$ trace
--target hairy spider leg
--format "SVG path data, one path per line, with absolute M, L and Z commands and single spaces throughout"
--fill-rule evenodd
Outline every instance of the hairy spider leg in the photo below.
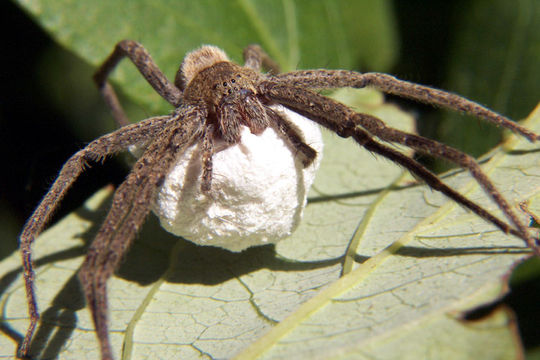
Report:
M 134 64 L 139 71 L 156 92 L 174 107 L 178 107 L 182 102 L 183 96 L 181 91 L 165 77 L 148 52 L 143 46 L 136 42 L 131 40 L 123 40 L 116 45 L 114 50 L 108 58 L 103 63 L 96 72 L 93 77 L 96 84 L 112 113 L 117 126 L 121 127 L 130 124 L 130 122 L 121 105 L 112 86 L 107 81 L 108 77 L 122 59 L 127 56 Z
M 202 155 L 201 163 L 202 163 L 201 187 L 201 191 L 207 193 L 210 191 L 211 187 L 213 166 L 213 157 L 215 150 L 213 138 L 214 126 L 210 123 L 206 128 L 203 136 L 203 140 L 201 149 Z
M 30 218 L 26 223 L 20 236 L 20 249 L 22 257 L 24 279 L 30 318 L 30 324 L 25 336 L 19 347 L 18 352 L 20 357 L 27 356 L 31 340 L 39 318 L 34 287 L 34 273 L 31 254 L 31 245 L 47 223 L 68 190 L 85 168 L 88 161 L 99 161 L 110 155 L 126 150 L 128 146 L 148 141 L 157 135 L 170 119 L 170 115 L 151 118 L 125 127 L 112 133 L 103 136 L 93 141 L 83 149 L 74 154 L 63 166 L 57 178 Z
M 540 249 L 536 244 L 536 240 L 529 234 L 527 229 L 508 203 L 481 169 L 472 157 L 446 145 L 435 141 L 387 127 L 381 120 L 369 115 L 357 113 L 340 103 L 305 89 L 270 81 L 260 84 L 261 91 L 274 100 L 330 129 L 343 137 L 352 137 L 362 145 L 361 141 L 366 141 L 366 134 L 362 135 L 358 134 L 357 125 L 364 127 L 371 134 L 385 141 L 394 142 L 405 145 L 430 155 L 449 160 L 467 169 L 485 191 L 494 201 L 516 228 L 515 232 L 511 231 L 511 227 L 493 216 L 486 210 L 475 205 L 470 201 L 465 201 L 462 195 L 456 197 L 457 193 L 433 178 L 425 172 L 418 169 L 413 171 L 429 184 L 434 183 L 436 189 L 441 191 L 454 200 L 469 208 L 480 216 L 494 224 L 506 233 L 512 233 L 523 239 L 531 249 L 540 255 Z M 416 169 L 420 164 L 411 159 L 407 158 L 407 160 L 401 159 L 409 164 L 407 169 Z M 373 144 L 373 139 L 367 142 Z
M 277 112 L 267 107 L 266 112 L 270 120 L 271 118 L 270 124 L 278 134 L 280 134 L 287 142 L 294 152 L 301 154 L 303 166 L 307 167 L 311 165 L 317 156 L 317 152 L 311 147 L 305 143 L 299 131 L 293 123 L 289 121 L 286 117 L 281 115 Z
M 244 66 L 254 70 L 259 71 L 263 68 L 273 74 L 278 74 L 281 72 L 279 64 L 274 61 L 259 45 L 255 44 L 251 44 L 246 47 L 243 52 L 244 62 Z
M 79 276 L 94 323 L 100 344 L 102 359 L 113 359 L 109 338 L 108 327 L 107 287 L 106 283 L 118 266 L 122 258 L 131 245 L 136 234 L 142 225 L 151 208 L 156 191 L 174 164 L 177 154 L 181 153 L 197 139 L 201 137 L 202 112 L 198 109 L 188 106 L 181 109 L 169 127 L 165 128 L 159 136 L 160 141 L 153 141 L 147 148 L 142 156 L 136 163 L 126 179 L 115 192 L 111 208 L 103 224 L 90 248 L 79 272 Z
M 357 88 L 372 87 L 386 93 L 413 100 L 433 106 L 437 106 L 456 111 L 466 113 L 503 127 L 528 139 L 533 142 L 540 139 L 539 135 L 503 116 L 477 103 L 456 94 L 398 79 L 394 76 L 382 73 L 361 73 L 345 70 L 322 70 L 302 70 L 276 75 L 275 79 L 283 84 L 314 89 L 350 87 Z

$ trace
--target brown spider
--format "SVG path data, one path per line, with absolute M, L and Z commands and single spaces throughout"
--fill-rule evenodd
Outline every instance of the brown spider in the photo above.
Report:
M 66 161 L 56 180 L 24 227 L 20 239 L 25 284 L 31 324 L 17 354 L 21 357 L 28 356 L 29 346 L 39 318 L 34 290 L 34 274 L 31 256 L 31 244 L 42 230 L 68 189 L 82 172 L 87 161 L 97 161 L 135 145 L 144 145 L 145 149 L 124 182 L 116 190 L 110 211 L 90 248 L 78 275 L 93 319 L 101 349 L 102 359 L 113 359 L 109 340 L 106 282 L 118 266 L 151 208 L 158 188 L 162 186 L 178 157 L 194 144 L 200 144 L 200 192 L 205 195 L 212 189 L 213 159 L 219 150 L 216 143 L 228 148 L 241 142 L 241 132 L 247 128 L 252 134 L 259 135 L 268 127 L 273 127 L 298 157 L 304 167 L 308 167 L 317 156 L 317 151 L 307 143 L 300 130 L 271 105 L 281 105 L 329 129 L 344 138 L 351 138 L 367 150 L 385 157 L 407 169 L 418 178 L 505 232 L 519 237 L 539 256 L 540 252 L 538 245 L 509 203 L 469 155 L 436 141 L 388 127 L 379 118 L 357 112 L 312 90 L 346 87 L 361 88 L 370 86 L 388 93 L 433 105 L 471 114 L 517 133 L 532 141 L 539 140 L 540 136 L 478 104 L 454 94 L 399 80 L 391 75 L 376 73 L 360 73 L 342 70 L 306 70 L 279 74 L 279 68 L 259 46 L 251 45 L 244 50 L 244 67 L 231 63 L 222 51 L 214 47 L 205 46 L 187 55 L 172 84 L 161 72 L 145 49 L 134 41 L 125 40 L 117 44 L 115 49 L 98 70 L 94 78 L 120 128 L 93 141 Z M 153 88 L 176 109 L 170 115 L 151 118 L 131 125 L 106 78 L 125 55 L 130 59 Z M 381 142 L 401 144 L 421 153 L 448 160 L 468 170 L 508 219 L 508 224 L 449 187 L 417 161 L 395 150 Z M 263 66 L 270 74 L 259 73 Z

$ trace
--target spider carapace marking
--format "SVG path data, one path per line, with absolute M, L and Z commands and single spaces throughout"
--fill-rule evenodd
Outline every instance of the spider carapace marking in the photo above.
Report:
M 306 168 L 312 163 L 318 153 L 306 142 L 302 133 L 276 106 L 288 109 L 344 137 L 351 139 L 369 151 L 386 158 L 405 168 L 418 178 L 505 232 L 521 238 L 538 256 L 540 252 L 537 242 L 509 202 L 495 186 L 472 157 L 456 149 L 436 141 L 388 127 L 377 117 L 356 112 L 342 104 L 317 93 L 318 89 L 348 87 L 359 88 L 370 86 L 391 94 L 449 109 L 468 113 L 510 130 L 532 141 L 540 139 L 537 134 L 476 103 L 454 94 L 397 79 L 390 75 L 378 73 L 360 73 L 342 70 L 311 70 L 279 73 L 279 67 L 259 46 L 251 45 L 244 50 L 244 67 L 229 62 L 223 51 L 208 45 L 187 55 L 173 83 L 165 77 L 143 46 L 133 41 L 126 40 L 119 43 L 95 74 L 94 78 L 120 129 L 95 140 L 71 157 L 64 165 L 52 186 L 25 225 L 20 237 L 23 271 L 30 318 L 29 328 L 18 349 L 18 356 L 29 357 L 30 343 L 39 319 L 35 296 L 31 244 L 43 228 L 67 191 L 89 162 L 144 144 L 145 150 L 125 180 L 115 192 L 110 211 L 89 250 L 79 273 L 79 278 L 94 322 L 103 360 L 113 359 L 109 338 L 106 282 L 119 264 L 149 212 L 156 193 L 175 164 L 176 160 L 194 144 L 201 145 L 200 187 L 203 194 L 212 190 L 213 160 L 217 141 L 230 145 L 241 141 L 241 129 L 247 127 L 252 134 L 260 134 L 268 127 L 274 129 Z M 130 124 L 107 78 L 123 57 L 128 57 L 154 89 L 176 109 L 169 115 L 150 118 L 135 124 Z M 418 152 L 450 161 L 467 170 L 503 213 L 507 222 L 451 188 L 417 161 L 390 147 L 385 142 L 404 145 Z M 261 67 L 270 71 L 266 74 L 260 73 Z
M 260 76 L 253 70 L 244 68 L 230 62 L 219 62 L 199 72 L 187 86 L 184 93 L 184 101 L 196 103 L 203 100 L 207 106 L 209 123 L 217 126 L 220 134 L 227 143 L 238 143 L 240 139 L 240 125 L 248 126 L 253 134 L 260 134 L 268 125 L 264 110 L 257 96 L 255 85 Z

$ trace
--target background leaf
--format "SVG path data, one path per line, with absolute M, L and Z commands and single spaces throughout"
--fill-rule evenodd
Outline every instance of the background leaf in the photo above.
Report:
M 22 1 L 18 2 L 36 17 L 42 25 L 55 36 L 56 40 L 94 65 L 99 65 L 111 51 L 118 41 L 129 38 L 143 43 L 165 74 L 173 79 L 184 54 L 206 43 L 215 44 L 221 47 L 236 61 L 240 61 L 243 47 L 251 43 L 258 43 L 287 70 L 323 66 L 331 68 L 349 68 L 360 63 L 365 63 L 382 71 L 387 70 L 394 60 L 397 48 L 393 20 L 388 1 L 371 0 L 367 1 L 291 1 L 254 1 L 250 0 L 222 1 L 207 0 L 199 1 L 181 1 L 159 0 L 150 2 L 141 0 L 126 2 L 100 0 L 92 2 L 92 7 L 85 3 L 62 0 L 56 1 Z M 121 66 L 115 74 L 116 80 L 130 97 L 148 106 L 154 111 L 162 112 L 169 108 L 131 66 Z M 121 7 L 121 14 L 114 10 Z
M 514 2 L 497 0 L 464 2 L 462 10 L 462 16 L 457 24 L 452 49 L 452 56 L 449 63 L 447 86 L 460 94 L 475 99 L 482 104 L 489 104 L 492 109 L 515 119 L 521 119 L 528 115 L 528 110 L 537 103 L 540 92 L 540 68 L 537 63 L 540 58 L 540 2 L 533 0 L 522 0 Z M 481 155 L 484 151 L 500 142 L 501 136 L 499 131 L 471 117 L 462 117 L 456 114 L 447 113 L 438 131 L 440 138 L 446 142 L 476 156 Z M 492 19 L 497 19 L 496 25 Z

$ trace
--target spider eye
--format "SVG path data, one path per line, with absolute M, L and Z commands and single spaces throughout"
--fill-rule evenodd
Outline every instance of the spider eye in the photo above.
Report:
M 230 83 L 234 83 L 237 81 L 234 79 L 229 80 L 232 82 Z
M 225 86 L 227 86 L 227 82 L 223 82 L 223 86 L 227 87 Z

